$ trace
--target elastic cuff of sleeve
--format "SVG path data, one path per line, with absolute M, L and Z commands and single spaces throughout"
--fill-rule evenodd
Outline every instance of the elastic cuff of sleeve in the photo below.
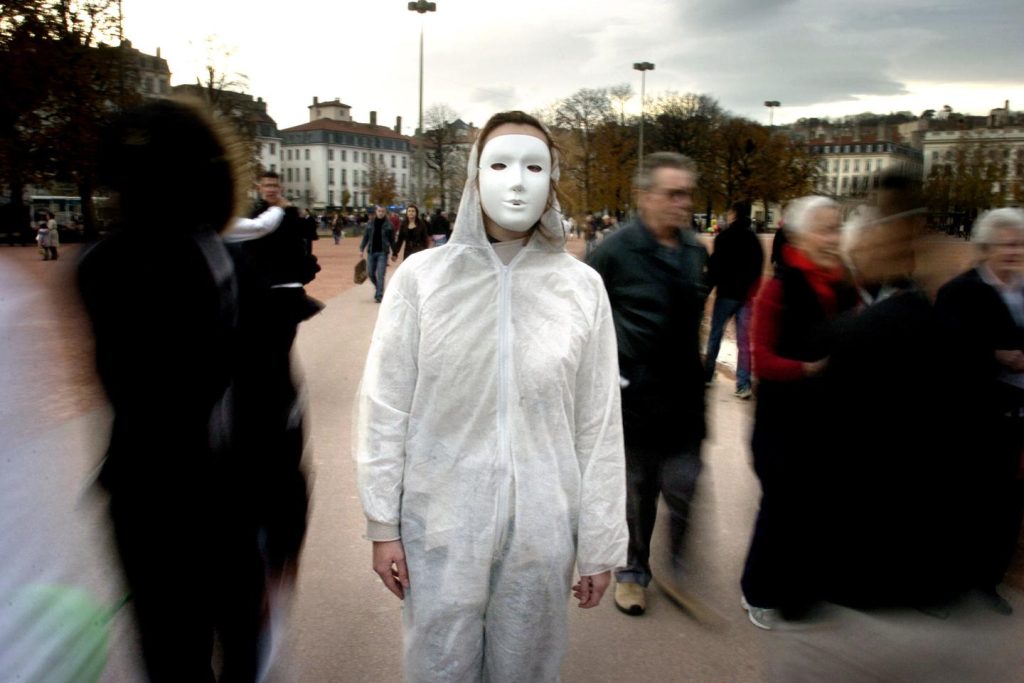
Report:
M 617 567 L 613 565 L 607 566 L 599 566 L 596 568 L 592 565 L 578 565 L 578 571 L 580 578 L 584 577 L 593 576 L 617 569 Z
M 398 540 L 400 539 L 400 526 L 376 522 L 367 519 L 367 527 L 366 536 L 368 540 L 380 542 Z

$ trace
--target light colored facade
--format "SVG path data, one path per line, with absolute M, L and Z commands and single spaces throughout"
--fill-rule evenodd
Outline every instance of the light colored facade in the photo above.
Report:
M 414 167 L 413 138 L 401 134 L 401 116 L 393 129 L 376 124 L 376 112 L 371 112 L 369 123 L 356 122 L 351 119 L 351 107 L 337 100 L 322 103 L 314 97 L 308 123 L 285 129 L 280 132 L 282 139 L 280 160 L 283 185 L 286 197 L 299 206 L 320 209 L 343 206 L 357 208 L 369 207 L 370 200 L 369 174 L 373 161 L 394 175 L 397 194 L 396 204 L 411 202 Z
M 819 159 L 820 174 L 817 189 L 819 193 L 843 200 L 863 197 L 877 187 L 882 172 L 892 168 L 901 167 L 908 173 L 917 177 L 922 177 L 923 165 L 921 152 L 908 145 L 897 142 L 872 140 L 868 141 L 842 140 L 834 141 L 812 142 L 809 146 L 811 153 Z
M 1003 127 L 928 131 L 924 136 L 924 174 L 927 179 L 935 168 L 954 165 L 959 153 L 970 153 L 980 149 L 983 158 L 988 162 L 995 163 L 1000 170 L 1001 179 L 994 184 L 992 193 L 1003 196 L 1005 203 L 1016 203 L 1015 198 L 1021 196 L 1021 190 L 1024 183 L 1024 125 L 1008 125 Z

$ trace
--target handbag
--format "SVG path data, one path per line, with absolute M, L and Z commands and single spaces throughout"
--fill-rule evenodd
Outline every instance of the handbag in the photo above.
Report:
M 362 258 L 355 266 L 354 271 L 354 284 L 361 284 L 368 278 L 367 269 L 367 262 L 366 258 Z

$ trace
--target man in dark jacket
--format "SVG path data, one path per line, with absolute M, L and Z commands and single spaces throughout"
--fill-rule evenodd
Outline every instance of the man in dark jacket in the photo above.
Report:
M 730 317 L 735 319 L 738 356 L 736 375 L 736 396 L 745 399 L 751 398 L 751 362 L 749 332 L 752 303 L 762 273 L 764 253 L 759 240 L 751 228 L 749 203 L 736 201 L 728 213 L 728 226 L 715 237 L 713 251 L 709 261 L 708 286 L 717 289 L 705 362 L 705 380 L 710 383 L 714 377 L 716 364 L 725 327 Z
M 670 512 L 670 551 L 675 570 L 679 568 L 690 505 L 701 467 L 700 448 L 705 433 L 703 368 L 700 360 L 699 333 L 706 293 L 703 283 L 707 252 L 689 229 L 696 178 L 695 166 L 690 159 L 676 153 L 648 154 L 634 184 L 641 216 L 605 239 L 587 262 L 601 274 L 607 289 L 616 327 L 622 383 L 622 402 L 627 474 L 627 522 L 631 533 L 627 566 L 617 572 L 616 604 L 625 614 L 641 615 L 646 607 L 645 589 L 652 578 L 649 556 L 659 494 L 663 495 Z
M 367 257 L 367 270 L 370 281 L 375 285 L 375 302 L 380 303 L 383 297 L 388 257 L 391 253 L 397 253 L 394 247 L 394 232 L 384 206 L 378 205 L 375 210 L 375 216 L 367 222 L 360 246 L 360 257 Z
M 237 489 L 233 522 L 251 532 L 266 563 L 272 587 L 293 582 L 305 534 L 308 509 L 308 487 L 303 461 L 304 437 L 303 419 L 304 409 L 292 371 L 290 354 L 299 323 L 320 311 L 323 305 L 307 295 L 303 286 L 313 280 L 319 268 L 315 257 L 308 253 L 305 222 L 296 208 L 288 205 L 277 229 L 259 238 L 228 244 L 239 280 L 238 337 L 234 352 L 236 372 L 233 385 L 234 464 L 243 483 Z M 280 205 L 281 186 L 277 173 L 267 172 L 258 180 L 261 201 L 254 211 L 254 216 L 265 210 L 267 205 Z

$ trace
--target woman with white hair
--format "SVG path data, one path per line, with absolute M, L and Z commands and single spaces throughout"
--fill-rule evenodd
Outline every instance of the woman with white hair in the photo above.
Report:
M 941 287 L 935 305 L 956 331 L 957 352 L 967 357 L 973 381 L 969 397 L 980 427 L 973 443 L 979 447 L 964 485 L 964 508 L 972 517 L 973 534 L 979 545 L 971 555 L 978 560 L 972 568 L 971 581 L 990 598 L 998 611 L 1008 612 L 1011 606 L 995 592 L 1017 547 L 1024 504 L 1024 483 L 1021 479 L 1021 454 L 1024 443 L 1024 211 L 1012 207 L 988 211 L 979 218 L 972 233 L 981 258 L 976 266 Z
M 831 323 L 840 314 L 854 307 L 856 299 L 839 255 L 841 217 L 837 203 L 825 197 L 811 196 L 795 200 L 786 209 L 785 220 L 788 242 L 783 248 L 775 277 L 763 287 L 753 309 L 753 367 L 759 382 L 752 443 L 754 467 L 762 487 L 762 500 L 742 578 L 743 604 L 755 626 L 769 630 L 782 612 L 798 611 L 809 599 L 810 576 L 806 576 L 807 511 L 801 501 L 805 501 L 814 448 L 822 442 L 814 430 L 823 421 L 817 417 L 822 407 L 823 390 L 819 376 L 826 364 L 832 342 Z

